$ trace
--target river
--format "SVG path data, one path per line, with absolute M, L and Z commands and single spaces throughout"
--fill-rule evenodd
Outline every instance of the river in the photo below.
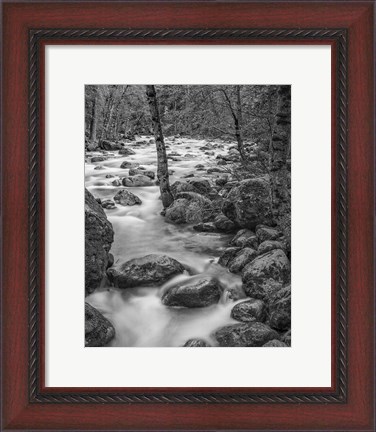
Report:
M 103 313 L 114 325 L 117 334 L 108 346 L 127 347 L 180 347 L 188 340 L 194 338 L 204 339 L 211 345 L 217 345 L 211 336 L 212 332 L 221 326 L 236 323 L 229 315 L 235 303 L 229 296 L 229 290 L 238 289 L 241 285 L 241 278 L 216 263 L 221 253 L 231 239 L 231 235 L 220 233 L 206 233 L 198 232 L 188 225 L 175 225 L 167 223 L 161 214 L 162 208 L 158 186 L 126 188 L 142 200 L 142 205 L 122 206 L 118 204 L 115 209 L 104 210 L 114 229 L 114 241 L 111 251 L 115 259 L 115 266 L 130 259 L 154 253 L 165 254 L 178 260 L 189 269 L 191 274 L 210 274 L 218 278 L 224 288 L 221 300 L 218 304 L 204 308 L 170 308 L 162 304 L 161 295 L 174 282 L 188 277 L 188 273 L 178 276 L 161 286 L 149 286 L 122 290 L 104 285 L 86 298 L 86 301 Z M 121 163 L 125 161 L 136 162 L 147 169 L 156 172 L 157 158 L 155 144 L 147 143 L 139 144 L 132 148 L 136 154 L 129 156 L 119 155 L 117 151 L 110 152 L 107 161 L 85 164 L 85 185 L 96 198 L 112 199 L 118 191 L 125 188 L 112 185 L 112 181 L 127 175 L 129 170 L 120 168 Z M 195 168 L 199 163 L 208 168 L 214 165 L 215 155 L 227 153 L 230 143 L 216 142 L 179 138 L 172 142 L 166 139 L 167 153 L 179 153 L 180 156 L 169 159 L 169 170 L 174 171 L 170 178 L 170 184 L 191 174 L 213 180 L 217 174 L 208 175 L 205 171 L 199 171 Z M 210 152 L 200 148 L 206 145 L 213 147 Z M 102 154 L 93 152 L 90 156 Z M 104 168 L 96 169 L 99 165 Z

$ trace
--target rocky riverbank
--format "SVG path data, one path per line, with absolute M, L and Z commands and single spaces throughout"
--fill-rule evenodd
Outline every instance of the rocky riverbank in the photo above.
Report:
M 141 137 L 132 142 L 102 142 L 102 148 L 86 147 L 85 235 L 86 346 L 174 346 L 197 347 L 221 346 L 246 347 L 286 347 L 291 345 L 290 240 L 276 223 L 269 202 L 269 178 L 257 175 L 257 145 L 249 142 L 246 147 L 250 161 L 255 160 L 255 170 L 244 170 L 234 143 L 217 140 L 210 142 L 177 137 L 166 138 L 171 186 L 174 202 L 163 213 L 157 184 L 155 147 L 152 137 Z

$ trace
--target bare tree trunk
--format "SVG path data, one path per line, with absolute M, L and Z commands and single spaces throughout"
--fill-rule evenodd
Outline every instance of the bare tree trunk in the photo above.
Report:
M 235 124 L 235 134 L 237 139 L 238 147 L 238 148 L 242 161 L 246 161 L 246 154 L 245 156 L 243 137 L 242 131 L 243 127 L 243 122 L 242 109 L 240 91 L 240 85 L 236 86 L 237 108 L 237 114 L 236 119 L 234 116 Z
M 114 124 L 113 136 L 114 136 L 116 140 L 118 137 L 119 121 L 121 113 L 120 110 L 118 110 L 116 116 Z
M 176 137 L 177 133 L 177 112 L 176 99 L 174 102 L 174 134 Z
M 289 168 L 287 164 L 287 160 L 290 152 L 291 130 L 291 93 L 290 86 L 279 86 L 278 93 L 277 112 L 275 118 L 275 123 L 272 136 L 272 150 L 271 173 L 273 180 L 274 191 L 273 201 L 276 207 L 281 211 L 285 205 L 289 206 L 290 198 L 289 194 L 290 186 L 290 177 Z
M 104 131 L 104 138 L 107 139 L 109 138 L 109 131 L 112 120 L 112 117 L 114 108 L 114 104 L 113 100 L 111 100 L 111 104 L 109 110 L 108 117 Z
M 273 129 L 275 124 L 275 120 L 276 114 L 275 109 L 273 109 L 273 105 L 272 96 L 270 88 L 268 88 L 268 112 L 266 117 L 266 121 L 268 126 L 269 134 L 269 141 L 267 151 L 268 155 L 267 166 L 266 165 L 269 178 L 269 191 L 271 211 L 274 218 L 276 215 L 276 211 L 274 205 L 274 192 L 275 188 L 274 183 L 274 178 L 272 174 L 272 169 L 274 157 L 273 140 Z
M 241 107 L 240 90 L 240 86 L 236 86 L 237 100 L 237 112 L 235 112 L 230 99 L 227 93 L 224 89 L 221 89 L 222 93 L 223 93 L 234 122 L 235 130 L 235 135 L 238 145 L 238 149 L 242 162 L 246 162 L 246 157 L 245 155 L 242 134 L 242 112 Z M 240 119 L 239 117 L 240 114 Z
M 274 124 L 274 121 L 273 121 L 268 118 L 267 121 L 269 129 L 269 137 L 268 154 L 267 171 L 269 175 L 269 189 L 270 205 L 273 216 L 275 217 L 276 213 L 275 207 L 274 204 L 274 193 L 275 189 L 274 182 L 274 177 L 272 174 L 273 156 L 274 152 L 273 147 L 273 129 L 272 124 Z
M 146 94 L 150 110 L 152 121 L 154 135 L 156 144 L 158 165 L 157 168 L 157 177 L 159 181 L 162 202 L 165 209 L 173 203 L 173 196 L 171 192 L 169 182 L 168 165 L 166 152 L 162 129 L 160 119 L 157 98 L 154 85 L 146 85 Z
M 120 107 L 123 100 L 125 94 L 129 86 L 127 85 L 123 87 L 122 92 L 115 97 L 117 97 L 116 102 L 114 102 L 112 113 L 110 114 L 112 118 L 110 118 L 108 125 L 108 130 L 107 137 L 110 137 L 110 139 L 117 139 L 117 135 L 118 123 L 120 115 Z
M 92 111 L 92 117 L 90 127 L 90 141 L 95 141 L 96 139 L 97 125 L 98 107 L 98 103 L 97 99 L 98 95 L 98 92 L 96 87 L 94 87 L 94 95 Z
M 107 138 L 106 135 L 107 130 L 108 126 L 109 116 L 110 112 L 112 109 L 113 100 L 113 96 L 111 92 L 106 98 L 105 104 L 103 110 L 103 123 L 100 137 L 100 141 Z
M 185 129 L 185 133 L 190 137 L 192 137 L 192 122 L 190 118 L 188 118 L 187 113 L 189 108 L 190 100 L 190 86 L 188 85 L 184 87 L 185 91 L 185 112 L 184 119 Z

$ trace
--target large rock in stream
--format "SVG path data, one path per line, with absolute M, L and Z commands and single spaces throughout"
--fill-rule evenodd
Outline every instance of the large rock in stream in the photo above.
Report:
M 125 169 L 135 169 L 139 167 L 139 163 L 135 162 L 125 161 L 124 160 L 120 166 L 120 168 Z
M 257 253 L 254 249 L 246 247 L 236 254 L 236 256 L 229 262 L 228 267 L 231 272 L 235 273 L 239 273 L 247 264 L 255 259 L 257 255 Z
M 170 188 L 171 190 L 171 192 L 174 198 L 176 198 L 179 193 L 184 192 L 196 192 L 193 186 L 194 185 L 192 185 L 185 181 L 180 181 L 180 180 L 173 183 Z
M 212 188 L 210 184 L 209 180 L 202 178 L 198 178 L 194 177 L 190 179 L 185 181 L 178 180 L 171 185 L 171 191 L 175 199 L 180 192 L 194 192 L 206 196 L 210 192 Z
M 282 233 L 276 229 L 268 226 L 262 225 L 260 225 L 256 227 L 256 234 L 260 243 L 267 241 L 272 241 L 280 239 L 282 237 Z
M 131 168 L 129 171 L 129 176 L 133 176 L 140 175 L 146 176 L 153 180 L 155 179 L 155 172 L 150 170 L 146 170 L 141 168 Z
M 248 300 L 239 303 L 234 306 L 231 312 L 231 317 L 239 321 L 246 322 L 251 322 L 255 321 L 264 322 L 266 318 L 266 308 L 264 302 L 261 300 L 253 299 Z
M 219 258 L 218 263 L 219 264 L 226 267 L 230 264 L 230 262 L 235 258 L 236 254 L 242 249 L 239 247 L 229 247 L 224 250 Z
M 118 150 L 122 149 L 122 145 L 120 143 L 116 143 L 108 140 L 102 140 L 100 143 L 100 148 L 105 149 L 103 150 L 111 151 Z
M 274 249 L 258 257 L 244 267 L 242 274 L 243 286 L 245 293 L 250 297 L 265 300 L 270 300 L 271 296 L 290 280 L 290 263 L 284 251 L 280 249 Z
M 103 156 L 95 156 L 91 158 L 91 163 L 106 161 L 107 159 L 107 157 Z
M 151 186 L 154 184 L 148 176 L 142 175 L 138 174 L 140 175 L 137 175 L 122 179 L 122 184 L 127 187 L 140 187 Z
M 180 192 L 177 196 L 173 203 L 166 210 L 165 217 L 166 221 L 177 224 L 207 222 L 213 215 L 214 208 L 212 202 L 207 198 L 195 192 Z
M 197 178 L 195 177 L 187 181 L 194 189 L 194 191 L 200 194 L 205 195 L 207 194 L 212 190 L 209 180 L 208 180 L 204 178 Z
M 190 339 L 182 346 L 185 347 L 194 347 L 192 348 L 201 347 L 210 347 L 210 345 L 205 341 L 201 339 Z
M 96 309 L 89 304 L 85 302 L 85 347 L 101 347 L 106 345 L 114 338 L 115 334 L 115 330 L 113 326 L 110 321 L 106 318 Z
M 289 329 L 291 325 L 291 285 L 282 288 L 273 295 L 270 300 L 269 307 L 270 318 L 269 319 L 269 323 L 271 327 L 279 331 L 285 331 Z
M 119 155 L 127 156 L 130 155 L 135 155 L 135 151 L 129 148 L 125 147 L 123 148 L 121 147 L 119 151 Z
M 140 198 L 131 192 L 125 189 L 117 192 L 117 193 L 114 197 L 114 201 L 119 204 L 125 206 L 130 206 L 143 204 Z
M 268 224 L 272 223 L 272 215 L 270 205 L 270 194 L 268 181 L 262 178 L 261 178 L 243 180 L 237 185 L 230 190 L 223 203 L 222 212 L 231 220 L 244 228 L 248 228 L 252 230 L 259 224 Z
M 258 247 L 258 240 L 255 234 L 251 231 L 247 229 L 241 229 L 230 242 L 230 246 L 231 245 L 243 248 L 248 247 L 255 249 L 259 248 Z
M 279 339 L 278 333 L 265 324 L 258 322 L 230 325 L 217 330 L 214 334 L 215 339 L 216 339 L 221 347 L 260 347 L 272 340 Z
M 109 222 L 103 209 L 90 192 L 85 188 L 85 290 L 86 294 L 93 292 L 100 284 L 105 274 L 109 259 L 109 253 L 113 240 L 114 233 L 111 222 Z
M 258 246 L 257 253 L 260 255 L 265 254 L 265 253 L 275 249 L 281 249 L 285 251 L 285 244 L 279 241 L 267 240 L 265 241 L 264 241 Z
M 218 281 L 211 277 L 195 276 L 174 285 L 166 291 L 162 298 L 162 303 L 169 306 L 193 308 L 210 306 L 210 305 L 218 303 L 221 295 L 221 287 L 218 282 Z
M 223 232 L 228 233 L 232 232 L 236 230 L 236 224 L 225 216 L 223 213 L 219 213 L 214 220 L 215 225 L 218 230 Z
M 177 274 L 183 273 L 185 269 L 183 265 L 176 260 L 166 255 L 151 254 L 140 258 L 135 258 L 118 266 L 110 268 L 107 272 L 110 279 L 116 287 L 124 289 L 145 285 L 158 285 L 162 284 Z

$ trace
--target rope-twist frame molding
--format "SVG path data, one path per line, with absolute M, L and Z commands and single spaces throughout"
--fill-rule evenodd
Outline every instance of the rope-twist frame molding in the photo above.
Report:
M 345 29 L 34 29 L 29 31 L 29 400 L 33 403 L 203 403 L 345 403 L 347 394 L 347 158 L 347 34 Z M 40 187 L 39 171 L 40 167 L 39 154 L 39 83 L 40 73 L 39 58 L 40 42 L 44 40 L 80 40 L 84 41 L 97 40 L 109 41 L 152 40 L 172 40 L 194 41 L 203 40 L 220 40 L 231 39 L 234 44 L 241 40 L 250 42 L 265 40 L 279 43 L 283 41 L 315 41 L 330 40 L 335 42 L 336 52 L 337 129 L 336 156 L 337 247 L 336 286 L 337 327 L 336 342 L 336 384 L 334 392 L 299 393 L 286 391 L 273 393 L 259 392 L 226 393 L 216 392 L 211 393 L 187 392 L 178 389 L 176 393 L 156 392 L 134 393 L 125 391 L 88 393 L 83 392 L 67 393 L 62 389 L 61 393 L 39 392 L 40 374 L 39 344 L 40 340 L 40 319 L 45 319 L 39 315 L 40 274 L 39 269 L 39 229 L 40 211 L 39 207 Z

